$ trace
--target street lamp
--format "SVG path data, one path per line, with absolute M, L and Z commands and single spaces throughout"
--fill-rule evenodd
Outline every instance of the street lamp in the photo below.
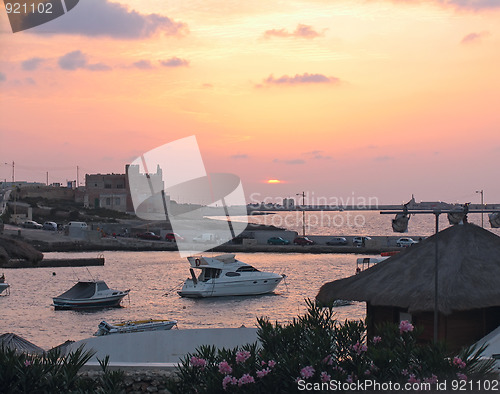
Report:
M 302 213 L 303 235 L 305 238 L 305 192 L 301 192 L 303 193 L 298 193 L 295 195 L 300 196 L 301 194 L 302 198 Z
M 12 183 L 16 182 L 15 181 L 15 163 L 14 161 L 11 163 L 4 162 L 5 165 L 11 165 L 12 167 Z
M 481 196 L 481 220 L 482 228 L 484 228 L 484 190 L 480 189 L 482 190 L 477 190 L 476 193 L 479 193 Z

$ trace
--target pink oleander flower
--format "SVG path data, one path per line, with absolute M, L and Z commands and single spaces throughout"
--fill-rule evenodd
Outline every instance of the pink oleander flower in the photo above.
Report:
M 367 375 L 365 376 L 371 375 L 371 371 L 367 369 L 366 371 L 365 369 L 364 375 Z
M 309 378 L 313 376 L 315 372 L 314 368 L 311 366 L 307 366 L 303 368 L 302 368 L 300 372 L 300 375 L 305 379 Z
M 238 381 L 238 386 L 240 387 L 245 384 L 254 383 L 255 383 L 255 381 L 254 377 L 248 374 L 244 374 Z
M 232 368 L 225 360 L 220 363 L 219 364 L 219 371 L 221 374 L 228 375 L 232 373 Z
M 261 365 L 264 366 L 267 364 L 266 361 L 261 361 Z
M 320 376 L 321 380 L 322 383 L 326 383 L 331 381 L 331 377 L 327 372 L 323 371 Z
M 24 365 L 27 367 L 31 365 L 31 362 L 29 360 L 25 360 Z
M 453 365 L 457 366 L 458 368 L 463 369 L 466 367 L 466 363 L 460 358 L 458 357 L 454 357 L 453 361 Z
M 407 376 L 409 373 L 407 369 L 403 369 L 401 372 L 401 373 L 403 376 Z
M 420 383 L 420 379 L 417 379 L 415 375 L 414 374 L 410 374 L 409 378 L 408 379 L 408 383 Z
M 243 351 L 239 351 L 236 355 L 236 362 L 239 363 L 244 363 L 251 355 L 249 351 L 247 351 L 241 350 Z
M 465 381 L 467 381 L 467 376 L 465 374 L 461 373 L 457 373 L 456 375 L 458 378 L 459 379 Z
M 268 366 L 271 368 L 275 368 L 274 367 L 276 364 L 277 363 L 273 360 L 269 360 L 268 362 Z
M 223 388 L 225 391 L 230 383 L 231 385 L 235 385 L 239 382 L 238 381 L 235 377 L 230 376 L 232 375 L 228 375 L 226 376 L 225 376 L 222 382 Z
M 373 339 L 373 343 L 376 344 L 381 342 L 382 340 L 383 339 L 379 336 L 374 336 Z
M 414 327 L 412 324 L 405 320 L 401 321 L 399 326 L 400 334 L 400 335 L 404 333 L 405 332 L 409 332 L 413 331 Z
M 192 356 L 190 360 L 191 364 L 195 367 L 200 367 L 198 368 L 204 369 L 206 365 L 206 360 L 202 358 L 198 358 L 194 356 Z
M 271 369 L 267 368 L 264 369 L 256 371 L 256 374 L 258 378 L 262 378 L 271 372 Z
M 359 341 L 357 343 L 351 347 L 352 350 L 356 352 L 356 354 L 361 355 L 362 352 L 366 352 L 367 350 L 367 346 L 363 344 L 360 344 Z
M 349 383 L 353 383 L 354 380 L 352 375 L 348 375 L 346 379 L 346 382 Z
M 331 355 L 327 355 L 323 360 L 323 364 L 324 363 L 328 365 L 333 365 L 334 361 L 333 357 Z
M 430 378 L 424 378 L 424 382 L 426 383 L 435 384 L 439 381 L 438 380 L 437 376 L 433 374 Z

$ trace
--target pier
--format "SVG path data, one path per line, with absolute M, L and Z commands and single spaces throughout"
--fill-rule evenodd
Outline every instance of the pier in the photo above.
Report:
M 5 263 L 0 266 L 0 268 L 16 269 L 17 268 L 44 268 L 67 267 L 99 266 L 103 266 L 105 262 L 105 258 L 103 257 L 89 258 L 61 259 L 43 259 L 42 261 L 34 263 L 23 259 L 12 259 Z

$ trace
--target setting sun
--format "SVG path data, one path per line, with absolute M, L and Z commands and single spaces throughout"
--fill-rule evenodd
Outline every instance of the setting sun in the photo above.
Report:
M 269 179 L 271 180 L 267 180 L 266 183 L 271 184 L 277 184 L 282 183 L 282 181 L 275 179 Z

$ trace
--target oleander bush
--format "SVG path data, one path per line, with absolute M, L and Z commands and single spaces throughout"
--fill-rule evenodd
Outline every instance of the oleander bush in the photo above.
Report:
M 0 392 L 7 394 L 24 393 L 28 394 L 49 393 L 120 393 L 123 386 L 123 373 L 118 371 L 109 371 L 107 367 L 108 363 L 107 358 L 100 362 L 103 373 L 95 380 L 80 376 L 78 373 L 85 363 L 90 360 L 94 353 L 90 351 L 84 351 L 83 346 L 63 357 L 59 350 L 53 350 L 41 355 L 29 355 L 0 347 Z
M 366 325 L 361 321 L 346 321 L 342 324 L 336 321 L 333 307 L 322 308 L 310 301 L 306 301 L 308 309 L 306 315 L 295 318 L 290 324 L 271 323 L 266 317 L 258 319 L 258 335 L 260 343 L 233 349 L 217 349 L 212 346 L 203 346 L 184 358 L 178 368 L 176 379 L 170 382 L 171 393 L 291 393 L 305 391 L 357 391 L 366 391 L 382 389 L 387 392 L 391 385 L 397 384 L 412 388 L 425 383 L 430 388 L 436 388 L 436 384 L 444 382 L 463 382 L 487 376 L 493 370 L 492 362 L 481 361 L 479 357 L 484 348 L 470 348 L 451 358 L 442 344 L 418 344 L 417 339 L 419 332 L 409 322 L 403 321 L 399 326 L 389 325 L 380 328 L 382 335 L 366 340 Z

